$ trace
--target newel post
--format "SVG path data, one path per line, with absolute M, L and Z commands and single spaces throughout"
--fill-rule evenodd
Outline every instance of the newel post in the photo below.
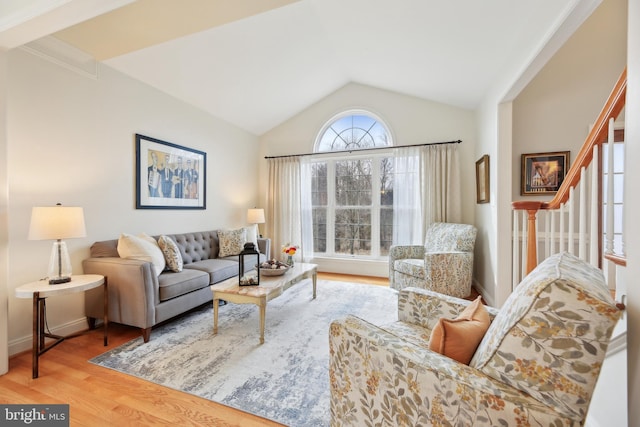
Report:
M 530 201 L 520 201 L 518 202 L 512 202 L 512 206 L 514 210 L 526 210 L 528 214 L 528 218 L 527 222 L 528 226 L 527 241 L 527 249 L 526 270 L 525 275 L 530 273 L 537 265 L 537 242 L 536 219 L 537 213 L 543 202 Z

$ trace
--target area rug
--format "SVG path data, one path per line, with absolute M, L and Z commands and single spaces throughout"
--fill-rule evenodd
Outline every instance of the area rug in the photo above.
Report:
M 213 315 L 210 305 L 153 330 L 150 341 L 145 344 L 138 338 L 93 359 L 92 363 L 198 396 L 293 427 L 329 426 L 328 334 L 331 321 L 349 314 L 353 314 L 375 324 L 382 324 L 397 320 L 397 291 L 382 286 L 318 280 L 316 300 L 312 299 L 312 282 L 308 279 L 295 285 L 279 297 L 269 302 L 266 311 L 265 344 L 259 345 L 259 312 L 257 306 L 228 304 L 219 308 L 219 335 L 213 336 Z

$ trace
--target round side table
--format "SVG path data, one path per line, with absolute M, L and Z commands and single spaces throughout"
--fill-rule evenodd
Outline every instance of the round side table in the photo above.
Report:
M 102 286 L 104 287 L 104 346 L 108 346 L 108 297 L 107 278 L 101 275 L 73 275 L 70 282 L 59 284 L 49 284 L 46 279 L 29 283 L 22 285 L 15 289 L 16 298 L 33 298 L 33 347 L 32 351 L 33 379 L 38 378 L 39 357 L 44 353 L 60 343 L 65 339 L 80 335 L 78 334 L 63 336 L 52 334 L 45 329 L 46 303 L 45 301 L 47 297 L 64 295 L 73 293 L 82 292 Z M 56 340 L 52 343 L 45 345 L 45 338 L 51 338 Z

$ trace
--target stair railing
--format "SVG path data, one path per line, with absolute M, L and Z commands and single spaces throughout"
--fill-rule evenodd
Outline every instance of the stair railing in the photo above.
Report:
M 513 283 L 514 287 L 543 259 L 557 252 L 568 251 L 602 269 L 603 258 L 619 265 L 624 263 L 624 243 L 617 254 L 614 248 L 614 236 L 622 233 L 613 229 L 615 223 L 621 224 L 621 207 L 616 205 L 614 194 L 622 194 L 615 186 L 618 179 L 614 179 L 616 147 L 615 140 L 616 135 L 615 122 L 625 106 L 626 84 L 626 67 L 620 76 L 559 189 L 551 201 L 513 201 Z M 606 236 L 605 247 L 603 251 L 603 236 Z

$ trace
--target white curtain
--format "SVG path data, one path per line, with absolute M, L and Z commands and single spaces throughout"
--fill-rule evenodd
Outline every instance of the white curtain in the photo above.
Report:
M 432 222 L 448 222 L 457 223 L 461 221 L 461 192 L 458 144 L 442 144 L 438 145 L 430 145 L 421 147 L 422 192 L 423 196 L 423 233 L 426 229 Z
M 419 147 L 406 147 L 396 149 L 394 157 L 393 220 L 393 243 L 399 245 L 414 245 L 422 243 L 423 228 L 422 221 L 422 197 L 421 192 L 420 153 Z
M 434 222 L 461 222 L 461 195 L 458 144 L 440 144 L 415 147 L 398 148 L 395 153 L 394 168 L 394 216 L 393 220 L 394 234 L 393 244 L 398 245 L 423 244 L 427 227 Z
M 268 159 L 268 174 L 266 231 L 272 242 L 272 258 L 283 259 L 282 247 L 288 244 L 300 247 L 295 256 L 295 259 L 309 261 L 313 255 L 313 248 L 310 165 L 306 162 L 302 162 L 299 156 Z

